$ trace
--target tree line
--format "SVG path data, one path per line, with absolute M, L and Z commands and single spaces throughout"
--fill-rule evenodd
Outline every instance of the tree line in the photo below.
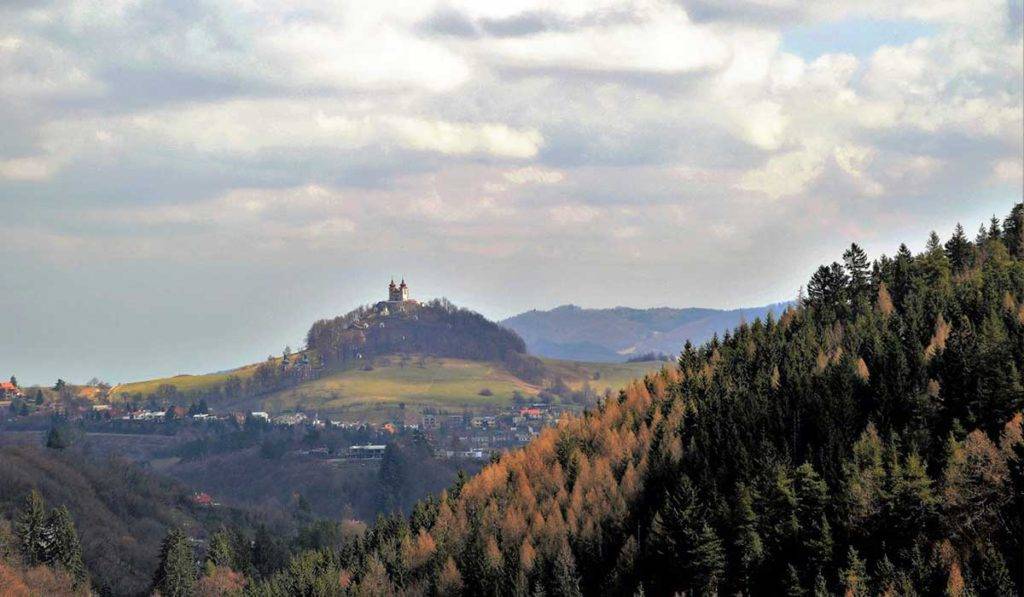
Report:
M 1004 221 L 993 219 L 970 241 L 959 227 L 945 244 L 934 234 L 919 255 L 902 245 L 894 256 L 870 259 L 854 244 L 839 262 L 817 269 L 800 303 L 779 317 L 753 321 L 699 347 L 685 345 L 676 365 L 635 382 L 582 417 L 569 417 L 521 450 L 506 454 L 474 476 L 415 506 L 410 515 L 383 518 L 363 536 L 339 548 L 294 552 L 287 567 L 271 576 L 249 579 L 244 591 L 251 595 L 336 594 L 590 595 L 685 594 L 1007 595 L 1020 593 L 1024 501 L 1024 450 L 1020 412 L 1024 404 L 1024 206 L 1018 204 Z

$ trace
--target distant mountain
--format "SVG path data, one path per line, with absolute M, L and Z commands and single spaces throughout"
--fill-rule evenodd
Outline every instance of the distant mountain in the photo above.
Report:
M 532 310 L 504 320 L 500 323 L 517 333 L 525 340 L 529 353 L 552 358 L 612 362 L 651 352 L 673 355 L 678 353 L 687 339 L 699 344 L 738 325 L 742 320 L 751 321 L 770 312 L 780 315 L 790 303 L 784 302 L 764 306 L 730 310 L 699 308 L 662 308 L 641 309 L 622 307 L 607 309 L 587 309 L 572 305 L 564 305 L 548 311 Z

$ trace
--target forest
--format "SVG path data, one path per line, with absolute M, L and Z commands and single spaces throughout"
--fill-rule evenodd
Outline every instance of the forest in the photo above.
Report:
M 920 254 L 901 245 L 895 255 L 870 258 L 856 245 L 814 273 L 799 304 L 776 319 L 755 320 L 699 347 L 685 345 L 676 365 L 634 383 L 581 418 L 567 418 L 521 450 L 506 454 L 475 476 L 417 504 L 410 515 L 382 518 L 362 537 L 337 549 L 296 552 L 285 569 L 269 576 L 249 578 L 244 591 L 251 595 L 338 594 L 588 595 L 753 594 L 822 595 L 1004 595 L 1020 593 L 1024 498 L 1024 450 L 1020 412 L 1024 402 L 1024 205 L 1017 205 L 1005 220 L 992 219 L 970 240 L 960 226 L 945 243 L 934 233 Z
M 483 361 L 503 362 L 515 375 L 527 381 L 538 383 L 544 378 L 544 366 L 540 359 L 527 355 L 525 342 L 513 331 L 492 322 L 476 312 L 458 307 L 443 298 L 420 304 L 414 304 L 384 316 L 372 307 L 363 307 L 338 318 L 316 321 L 307 334 L 307 348 L 316 351 L 327 365 L 366 360 L 377 355 L 400 354 L 415 354 Z
M 1024 204 L 1017 204 L 1005 219 L 992 218 L 971 240 L 959 225 L 946 241 L 933 232 L 920 254 L 900 245 L 895 255 L 871 258 L 855 243 L 836 262 L 817 268 L 796 305 L 777 318 L 756 319 L 699 346 L 685 344 L 676 362 L 606 398 L 582 417 L 568 416 L 523 448 L 497 457 L 474 477 L 461 476 L 451 487 L 413 505 L 410 512 L 382 516 L 363 533 L 344 532 L 336 523 L 320 520 L 291 541 L 255 550 L 228 526 L 197 546 L 178 528 L 165 535 L 151 587 L 164 595 L 675 595 L 1017 595 L 1023 587 L 1024 442 L 1021 411 L 1024 403 Z

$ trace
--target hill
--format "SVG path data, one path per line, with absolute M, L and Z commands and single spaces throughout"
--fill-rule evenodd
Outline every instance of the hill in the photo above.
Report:
M 424 408 L 443 409 L 455 412 L 511 405 L 517 392 L 527 400 L 534 400 L 545 387 L 545 383 L 529 383 L 514 375 L 502 362 L 480 361 L 412 355 L 385 355 L 373 359 L 370 366 L 352 366 L 328 372 L 316 379 L 260 398 L 258 404 L 270 413 L 295 410 L 314 411 L 343 419 L 372 421 L 392 419 L 398 406 L 410 413 L 420 413 Z M 617 390 L 632 378 L 659 369 L 663 362 L 642 362 L 618 364 L 570 362 L 544 359 L 545 380 L 558 380 L 572 390 L 580 390 L 585 382 L 596 391 Z
M 730 310 L 699 308 L 663 308 L 640 309 L 621 307 L 606 309 L 589 309 L 571 305 L 565 305 L 546 311 L 533 310 L 508 318 L 500 323 L 522 336 L 531 354 L 552 358 L 591 361 L 620 362 L 634 356 L 649 353 L 675 355 L 687 340 L 698 344 L 710 339 L 715 334 L 720 334 L 743 322 L 765 317 L 770 311 L 779 315 L 790 303 L 779 303 L 758 307 Z
M 189 490 L 178 482 L 155 475 L 125 461 L 116 459 L 92 459 L 77 451 L 57 451 L 41 448 L 37 445 L 0 445 L 0 519 L 10 519 L 32 489 L 38 490 L 48 504 L 68 507 L 81 540 L 83 558 L 95 587 L 109 594 L 134 595 L 147 591 L 166 530 L 172 526 L 182 526 L 198 537 L 203 537 L 222 522 L 239 521 L 240 513 L 232 510 L 204 510 L 191 507 Z
M 821 266 L 809 281 L 806 300 L 779 316 L 740 325 L 717 341 L 683 348 L 679 364 L 635 383 L 582 417 L 570 418 L 436 497 L 419 503 L 410 516 L 383 519 L 368 533 L 366 541 L 339 552 L 306 552 L 298 558 L 321 565 L 319 574 L 284 572 L 253 585 L 253 593 L 288 594 L 324 583 L 359 594 L 446 594 L 667 595 L 676 594 L 1017 595 L 1024 577 L 1024 440 L 1021 411 L 1024 403 L 1024 204 L 1017 204 L 1006 221 L 994 220 L 971 243 L 960 228 L 945 244 L 933 233 L 924 252 L 914 255 L 906 246 L 872 261 L 854 244 L 839 263 Z
M 215 410 L 264 410 L 274 413 L 296 410 L 312 411 L 349 420 L 393 420 L 398 409 L 417 414 L 426 408 L 479 410 L 511 405 L 515 395 L 531 401 L 551 385 L 579 392 L 585 384 L 594 391 L 616 390 L 631 378 L 661 368 L 662 362 L 641 362 L 624 364 L 575 362 L 536 358 L 525 353 L 525 343 L 515 332 L 500 326 L 471 311 L 456 307 L 443 299 L 427 302 L 386 302 L 360 308 L 340 317 L 314 322 L 307 336 L 308 349 L 228 371 L 202 375 L 185 375 L 121 384 L 110 390 L 110 400 L 165 406 L 206 400 Z

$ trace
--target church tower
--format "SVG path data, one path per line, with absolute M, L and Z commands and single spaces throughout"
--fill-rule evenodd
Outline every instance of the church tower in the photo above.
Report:
M 388 302 L 404 302 L 409 300 L 409 290 L 408 286 L 403 278 L 400 284 L 397 285 L 392 278 L 388 288 Z

